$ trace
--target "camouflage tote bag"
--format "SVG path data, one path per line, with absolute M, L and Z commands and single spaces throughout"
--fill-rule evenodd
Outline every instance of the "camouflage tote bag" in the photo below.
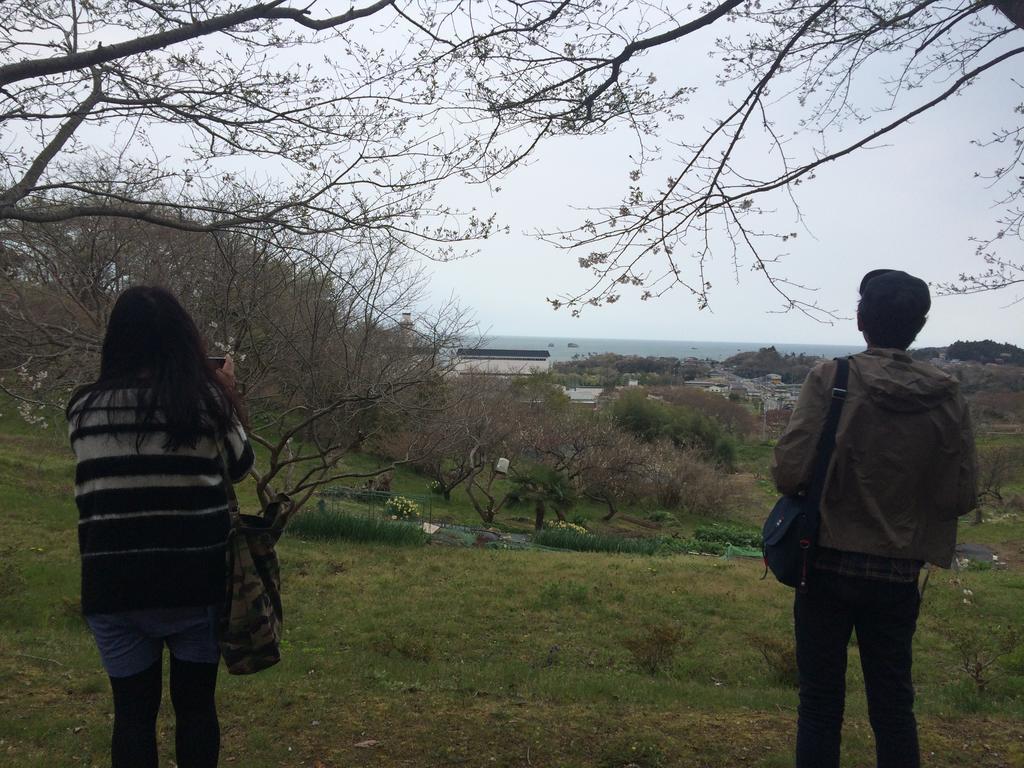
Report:
M 280 572 L 275 546 L 281 535 L 292 505 L 287 496 L 279 495 L 259 516 L 238 514 L 236 505 L 232 505 L 232 523 L 227 546 L 227 594 L 219 625 L 219 644 L 228 672 L 232 674 L 252 674 L 280 662 L 280 646 L 283 624 Z

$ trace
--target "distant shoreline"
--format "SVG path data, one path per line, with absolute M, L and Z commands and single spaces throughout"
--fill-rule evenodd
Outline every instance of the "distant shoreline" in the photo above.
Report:
M 576 356 L 584 357 L 597 354 L 608 354 L 633 355 L 643 357 L 671 357 L 683 359 L 691 357 L 703 360 L 720 361 L 742 352 L 753 352 L 765 347 L 774 346 L 780 355 L 801 354 L 818 357 L 830 357 L 843 356 L 863 351 L 864 345 L 843 345 L 814 343 L 804 344 L 791 344 L 774 342 L 713 342 L 694 340 L 679 340 L 675 341 L 632 339 L 613 339 L 578 337 L 542 336 L 518 336 L 493 334 L 483 337 L 481 346 L 494 349 L 520 349 L 547 350 L 553 362 L 569 361 Z M 467 339 L 465 344 L 474 345 L 477 340 Z

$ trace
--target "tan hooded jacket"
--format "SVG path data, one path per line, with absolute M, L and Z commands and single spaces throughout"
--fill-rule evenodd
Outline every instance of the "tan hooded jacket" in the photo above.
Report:
M 927 561 L 946 568 L 951 564 L 956 540 L 957 518 L 974 508 L 976 501 L 975 449 L 969 413 L 956 380 L 931 365 L 915 361 L 900 349 L 871 349 L 850 358 L 848 393 L 839 422 L 835 447 L 826 478 L 821 507 L 820 546 L 839 550 Z M 817 365 L 807 377 L 786 431 L 775 448 L 772 472 L 779 491 L 790 494 L 805 491 L 810 484 L 818 438 L 824 426 L 835 370 L 834 360 Z

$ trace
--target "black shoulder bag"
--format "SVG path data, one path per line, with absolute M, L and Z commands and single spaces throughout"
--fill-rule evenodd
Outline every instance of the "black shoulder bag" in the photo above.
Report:
M 845 358 L 836 358 L 837 364 L 828 414 L 816 450 L 816 462 L 810 487 L 806 494 L 782 496 L 776 503 L 764 524 L 762 532 L 762 550 L 766 569 L 763 578 L 771 571 L 781 583 L 806 592 L 808 571 L 817 541 L 820 519 L 820 502 L 827 472 L 833 451 L 838 422 L 847 393 L 849 361 Z

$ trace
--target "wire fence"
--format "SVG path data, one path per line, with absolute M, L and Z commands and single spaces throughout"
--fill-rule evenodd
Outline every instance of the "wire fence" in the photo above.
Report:
M 392 492 L 344 487 L 332 487 L 320 491 L 316 504 L 316 509 L 321 512 L 366 516 L 391 517 L 402 504 L 399 500 L 404 499 L 416 504 L 419 510 L 419 520 L 433 524 L 433 498 L 429 495 Z

